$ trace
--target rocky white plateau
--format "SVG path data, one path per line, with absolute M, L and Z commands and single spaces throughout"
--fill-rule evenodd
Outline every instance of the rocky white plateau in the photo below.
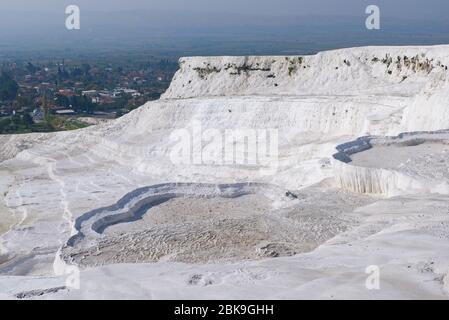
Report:
M 76 131 L 47 134 L 0 136 L 0 299 L 87 299 L 91 298 L 184 299 L 372 299 L 376 298 L 393 299 L 447 299 L 449 295 L 449 130 L 449 45 L 428 47 L 362 47 L 323 52 L 312 56 L 283 57 L 197 57 L 180 59 L 180 68 L 161 100 L 150 102 L 117 120 Z M 194 141 L 199 124 L 203 133 L 212 129 L 225 135 L 227 130 L 277 130 L 277 155 L 267 163 L 240 164 L 198 162 L 176 163 L 172 156 L 177 143 L 172 134 L 182 132 L 192 144 L 191 159 L 203 159 L 203 148 L 196 148 Z M 379 288 L 372 288 L 367 284 L 373 265 L 378 271 Z M 223 149 L 219 140 L 205 141 L 200 146 L 216 150 Z M 244 147 L 245 141 L 236 141 L 236 147 Z

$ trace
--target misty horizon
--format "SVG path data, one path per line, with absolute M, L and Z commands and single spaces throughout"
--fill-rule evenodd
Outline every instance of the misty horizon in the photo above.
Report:
M 425 45 L 449 43 L 449 23 L 444 13 L 449 10 L 449 3 L 437 0 L 427 1 L 425 5 L 416 1 L 376 1 L 381 9 L 382 25 L 381 30 L 365 30 L 366 15 L 365 8 L 372 1 L 345 0 L 336 4 L 329 0 L 312 1 L 302 0 L 298 1 L 282 0 L 273 5 L 272 1 L 248 1 L 237 4 L 233 0 L 225 3 L 213 4 L 200 0 L 192 1 L 187 5 L 181 1 L 172 1 L 168 4 L 158 1 L 147 2 L 135 0 L 128 1 L 126 5 L 117 1 L 62 1 L 46 0 L 36 3 L 24 0 L 8 1 L 0 3 L 0 49 L 3 55 L 13 52 L 32 51 L 96 52 L 101 49 L 138 50 L 155 48 L 164 50 L 164 54 L 183 55 L 295 54 L 312 53 L 321 50 L 352 46 L 375 45 Z M 65 9 L 68 4 L 77 4 L 81 11 L 81 30 L 68 31 L 65 27 Z

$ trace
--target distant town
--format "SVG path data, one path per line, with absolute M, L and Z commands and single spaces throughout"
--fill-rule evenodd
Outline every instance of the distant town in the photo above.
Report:
M 92 61 L 81 61 L 60 59 L 51 61 L 9 61 L 1 63 L 0 86 L 0 134 L 39 132 L 47 132 L 76 129 L 111 119 L 117 118 L 133 110 L 148 101 L 158 99 L 168 86 L 178 66 L 177 61 L 152 57 L 138 57 L 133 60 L 129 59 L 114 59 L 109 64 L 106 58 L 97 57 Z

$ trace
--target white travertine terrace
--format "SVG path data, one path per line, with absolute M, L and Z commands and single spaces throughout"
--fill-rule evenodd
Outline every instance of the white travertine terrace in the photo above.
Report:
M 426 130 L 425 142 L 434 131 L 449 129 L 449 46 L 427 47 L 368 47 L 337 50 L 301 57 L 184 57 L 170 87 L 160 100 L 151 102 L 115 121 L 72 132 L 0 137 L 0 298 L 92 298 L 98 296 L 112 298 L 193 298 L 447 298 L 449 278 L 449 198 L 447 190 L 448 154 L 442 149 L 411 148 L 416 154 L 400 153 L 404 160 L 400 168 L 388 167 L 385 154 L 395 158 L 399 154 L 393 145 L 383 150 L 382 137 Z M 279 157 L 274 171 L 262 174 L 259 166 L 232 166 L 200 164 L 178 165 L 171 162 L 170 154 L 175 143 L 170 138 L 171 133 L 180 129 L 191 130 L 198 122 L 203 129 L 279 129 Z M 87 213 L 112 206 L 137 189 L 166 184 L 185 183 L 191 190 L 149 211 L 138 221 L 123 221 L 106 232 L 92 235 L 99 248 L 86 246 L 79 290 L 64 287 L 70 266 L 84 258 L 65 259 L 64 247 L 81 230 L 75 223 Z M 273 187 L 274 198 L 283 198 L 289 191 L 299 196 L 289 207 L 276 207 L 277 202 L 255 192 L 252 198 L 236 198 L 235 202 L 214 198 L 202 206 L 193 190 L 207 184 L 237 185 L 248 182 Z M 364 136 L 374 137 L 379 144 L 354 156 L 352 164 L 333 159 L 337 146 Z M 376 264 L 381 270 L 381 291 L 365 289 L 365 268 Z M 306 251 L 292 249 L 292 230 L 311 243 Z M 247 239 L 242 247 L 225 245 L 239 230 Z M 217 239 L 226 254 L 214 251 L 207 239 Z M 121 256 L 114 256 L 122 240 L 129 241 Z M 215 207 L 229 216 L 212 215 Z M 190 247 L 183 251 L 178 244 L 185 240 Z M 446 144 L 446 134 L 441 133 L 439 145 Z M 203 260 L 208 255 L 214 258 L 213 264 Z M 148 248 L 139 247 L 139 239 L 148 244 Z M 277 210 L 265 212 L 272 205 Z
M 434 193 L 449 194 L 449 130 L 443 130 L 434 132 L 418 132 L 400 135 L 396 137 L 364 137 L 337 147 L 339 151 L 334 157 L 333 163 L 336 182 L 342 188 L 359 193 L 377 194 L 391 197 L 403 194 L 424 193 Z

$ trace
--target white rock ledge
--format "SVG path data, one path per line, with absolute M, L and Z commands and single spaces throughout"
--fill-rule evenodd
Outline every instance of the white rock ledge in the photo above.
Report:
M 445 194 L 449 194 L 449 184 L 446 178 L 439 180 L 432 177 L 426 176 L 426 172 L 421 172 L 417 175 L 411 175 L 401 168 L 395 169 L 391 168 L 371 167 L 362 166 L 353 162 L 354 155 L 384 146 L 395 147 L 403 147 L 420 145 L 428 143 L 440 143 L 444 145 L 449 144 L 449 130 L 441 130 L 432 132 L 415 132 L 403 133 L 394 137 L 384 137 L 368 136 L 340 145 L 336 148 L 339 152 L 333 155 L 333 167 L 336 181 L 339 186 L 350 191 L 366 194 L 375 194 L 390 197 L 405 194 L 417 194 L 425 192 Z M 388 156 L 395 157 L 394 151 Z M 382 166 L 382 160 L 379 160 L 379 166 Z M 416 157 L 420 155 L 414 154 L 409 156 Z
M 198 196 L 206 198 L 220 197 L 225 198 L 236 198 L 244 195 L 255 194 L 259 193 L 271 198 L 279 205 L 287 205 L 293 201 L 288 197 L 285 190 L 275 186 L 259 183 L 249 183 L 225 184 L 176 183 L 170 183 L 162 184 L 140 188 L 131 192 L 126 195 L 115 204 L 111 206 L 90 211 L 80 216 L 75 222 L 75 229 L 79 232 L 67 241 L 67 246 L 73 246 L 82 239 L 87 238 L 97 238 L 103 233 L 106 228 L 116 224 L 130 222 L 138 220 L 152 207 L 154 207 L 171 199 L 187 196 Z

